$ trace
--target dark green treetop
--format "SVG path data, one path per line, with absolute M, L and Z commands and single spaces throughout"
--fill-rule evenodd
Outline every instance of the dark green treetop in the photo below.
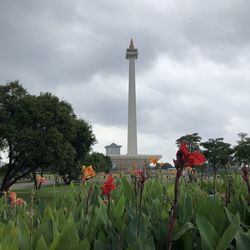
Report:
M 38 96 L 31 95 L 21 86 L 19 82 L 15 81 L 4 85 L 0 85 L 0 140 L 1 150 L 8 150 L 8 158 L 7 169 L 1 185 L 1 190 L 6 190 L 19 179 L 27 175 L 38 168 L 45 170 L 52 169 L 56 171 L 60 174 L 66 176 L 69 182 L 73 177 L 75 173 L 80 171 L 80 166 L 85 156 L 90 150 L 95 141 L 91 125 L 83 120 L 77 118 L 70 104 L 49 93 L 43 93 Z
M 183 136 L 176 140 L 176 143 L 179 148 L 179 145 L 183 142 L 185 142 L 190 152 L 191 151 L 196 151 L 200 149 L 199 147 L 201 139 L 202 139 L 199 135 L 198 133 L 194 133 L 192 134 L 188 134 Z

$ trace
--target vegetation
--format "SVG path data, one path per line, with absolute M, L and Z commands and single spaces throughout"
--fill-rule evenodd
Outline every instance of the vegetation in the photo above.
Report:
M 70 104 L 49 93 L 44 93 L 37 96 L 31 95 L 17 82 L 12 82 L 0 86 L 0 149 L 8 151 L 8 162 L 5 174 L 1 184 L 0 191 L 6 191 L 17 181 L 21 178 L 33 172 L 39 167 L 43 171 L 49 169 L 58 174 L 64 177 L 65 183 L 70 184 L 71 180 L 79 176 L 81 171 L 80 166 L 83 162 L 84 158 L 95 142 L 95 137 L 92 131 L 91 125 L 81 119 L 77 119 Z
M 179 147 L 181 143 L 185 142 L 189 150 L 192 151 L 200 150 L 200 143 L 202 138 L 200 137 L 198 133 L 194 133 L 192 134 L 188 134 L 181 137 L 176 140 L 176 143 L 178 147 Z
M 240 140 L 236 143 L 239 143 L 234 147 L 235 157 L 238 163 L 239 164 L 243 163 L 249 165 L 250 161 L 250 138 L 246 136 L 248 135 L 245 133 L 239 133 Z
M 82 186 L 57 187 L 44 188 L 39 191 L 22 196 L 22 192 L 16 196 L 20 197 L 31 197 L 24 199 L 27 204 L 12 207 L 8 193 L 0 199 L 0 245 L 2 249 L 66 249 L 162 249 L 166 249 L 168 236 L 168 225 L 170 218 L 169 213 L 173 199 L 174 191 L 174 183 L 164 176 L 164 178 L 149 179 L 145 176 L 142 195 L 134 184 L 134 178 L 114 178 L 115 190 L 110 190 L 110 205 L 108 206 L 107 194 L 102 192 L 103 183 L 96 177 L 91 179 Z M 226 203 L 227 179 L 223 177 L 219 180 L 215 201 L 211 196 L 212 190 L 212 183 L 208 178 L 196 183 L 186 181 L 184 177 L 180 183 L 180 188 L 176 221 L 173 231 L 173 242 L 172 249 L 248 249 L 250 241 L 250 211 L 247 202 L 247 190 L 240 175 L 232 175 L 233 185 L 230 201 Z M 138 176 L 137 181 L 141 183 L 142 178 Z
M 102 153 L 94 152 L 92 153 L 87 155 L 84 161 L 84 163 L 86 166 L 90 165 L 95 166 L 95 171 L 98 172 L 103 172 L 107 173 L 111 170 L 112 166 L 112 162 L 110 157 L 108 156 L 103 155 Z
M 1 170 L 3 178 L 0 190 L 0 229 L 0 249 L 61 249 L 206 249 L 241 249 L 248 249 L 250 242 L 250 185 L 249 181 L 250 139 L 245 133 L 241 133 L 237 145 L 233 147 L 222 138 L 211 138 L 203 142 L 198 133 L 182 136 L 175 142 L 179 147 L 174 163 L 175 169 L 171 175 L 175 175 L 174 182 L 170 174 L 164 175 L 163 164 L 155 164 L 159 169 L 157 175 L 152 176 L 149 169 L 134 169 L 130 176 L 108 176 L 106 180 L 94 172 L 108 172 L 112 166 L 110 158 L 99 153 L 88 153 L 95 141 L 91 126 L 83 120 L 77 118 L 70 104 L 48 93 L 43 93 L 38 96 L 30 95 L 17 81 L 0 86 L 0 149 L 8 152 L 8 162 Z M 44 187 L 40 190 L 7 192 L 10 186 L 23 177 L 32 174 L 38 189 L 45 180 L 43 174 L 46 170 L 62 177 L 67 187 Z M 208 166 L 212 166 L 214 173 L 213 178 L 186 178 L 185 173 L 193 172 L 192 165 L 201 168 L 205 161 Z M 229 165 L 235 162 L 242 167 L 242 176 L 228 171 Z M 70 182 L 74 179 L 78 179 L 82 174 L 82 185 L 75 186 Z M 225 174 L 218 179 L 217 174 L 220 167 L 225 168 Z M 41 174 L 37 179 L 36 172 L 39 167 Z M 86 167 L 82 168 L 83 162 Z

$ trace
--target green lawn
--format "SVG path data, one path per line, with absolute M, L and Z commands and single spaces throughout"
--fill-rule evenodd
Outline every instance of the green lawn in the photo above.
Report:
M 12 191 L 16 192 L 18 197 L 22 197 L 27 203 L 31 203 L 32 198 L 34 203 L 36 203 L 39 201 L 43 201 L 48 204 L 53 203 L 58 196 L 66 195 L 71 192 L 72 192 L 72 187 L 70 186 L 62 185 L 56 186 L 52 185 L 50 186 L 42 186 L 40 190 L 37 190 L 29 188 L 24 189 L 12 190 Z M 78 190 L 83 187 L 78 184 L 74 184 L 74 190 Z

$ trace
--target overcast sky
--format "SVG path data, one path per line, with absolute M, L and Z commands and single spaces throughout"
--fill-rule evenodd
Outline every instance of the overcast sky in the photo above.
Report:
M 250 133 L 250 13 L 250 0 L 188 0 L 150 0 L 70 0 L 0 0 L 0 80 L 2 84 L 12 80 L 20 80 L 24 87 L 32 94 L 49 91 L 72 104 L 77 115 L 89 121 L 93 126 L 98 142 L 93 149 L 104 153 L 104 146 L 114 142 L 123 146 L 122 153 L 126 153 L 127 125 L 128 61 L 124 58 L 131 36 L 139 52 L 139 56 L 136 62 L 136 72 L 138 135 L 138 153 L 162 154 L 164 160 L 172 163 L 176 150 L 175 140 L 185 134 L 198 132 L 203 139 L 224 137 L 226 141 L 235 144 L 238 132 Z

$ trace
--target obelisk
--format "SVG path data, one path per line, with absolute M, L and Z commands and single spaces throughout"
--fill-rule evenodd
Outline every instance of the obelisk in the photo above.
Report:
M 127 155 L 131 156 L 135 156 L 138 154 L 137 149 L 137 129 L 136 108 L 136 97 L 135 76 L 135 60 L 137 59 L 138 55 L 138 51 L 134 46 L 134 44 L 132 38 L 131 39 L 130 44 L 126 51 L 126 57 L 129 61 L 129 82 L 128 109 L 128 115 L 127 146 Z
M 121 146 L 112 144 L 105 147 L 107 152 L 107 148 L 118 147 L 119 150 L 114 153 L 109 154 L 113 163 L 113 167 L 127 172 L 131 167 L 135 166 L 140 168 L 150 163 L 149 158 L 156 158 L 158 161 L 161 157 L 161 155 L 151 154 L 138 154 L 137 147 L 137 130 L 136 107 L 136 96 L 135 73 L 135 61 L 138 56 L 138 50 L 134 46 L 132 38 L 130 42 L 129 48 L 126 49 L 126 57 L 129 61 L 129 79 L 128 102 L 128 116 L 127 139 L 127 154 L 123 155 L 118 152 L 119 152 Z

